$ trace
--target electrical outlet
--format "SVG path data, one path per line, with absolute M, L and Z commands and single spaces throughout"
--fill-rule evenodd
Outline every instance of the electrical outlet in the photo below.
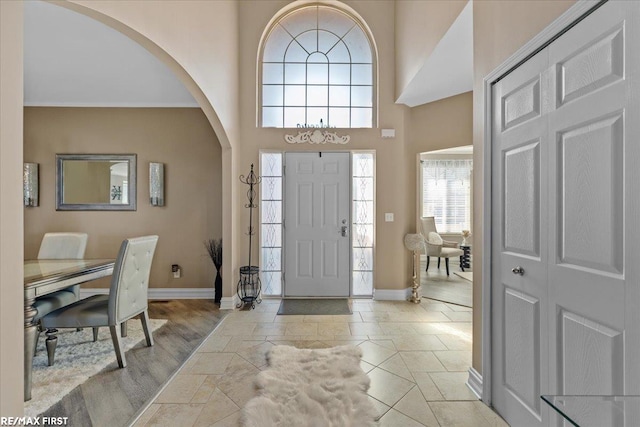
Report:
M 181 277 L 181 269 L 179 265 L 177 264 L 173 264 L 172 266 L 172 270 L 173 278 L 177 278 L 176 279 Z
M 385 222 L 394 222 L 394 213 L 385 213 Z

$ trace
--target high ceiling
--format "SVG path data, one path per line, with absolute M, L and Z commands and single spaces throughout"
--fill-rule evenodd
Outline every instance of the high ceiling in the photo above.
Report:
M 171 71 L 160 61 L 137 43 L 115 30 L 90 18 L 65 8 L 40 1 L 25 1 L 24 10 L 24 105 L 29 106 L 137 107 L 198 107 L 197 103 Z
M 24 2 L 25 13 L 24 38 L 24 105 L 29 106 L 136 107 L 198 107 L 197 103 L 171 71 L 161 62 L 140 45 L 117 31 L 90 18 L 65 8 L 37 0 Z M 467 5 L 400 96 L 397 101 L 413 107 L 472 90 L 473 79 L 472 66 L 472 23 L 471 0 Z

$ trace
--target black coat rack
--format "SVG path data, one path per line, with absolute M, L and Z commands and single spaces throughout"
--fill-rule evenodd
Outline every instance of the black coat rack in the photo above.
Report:
M 237 287 L 237 291 L 240 301 L 236 307 L 239 308 L 250 304 L 252 309 L 255 308 L 255 304 L 262 301 L 260 297 L 261 289 L 261 282 L 259 276 L 260 271 L 259 266 L 252 265 L 252 238 L 255 233 L 253 226 L 253 217 L 252 212 L 257 206 L 254 201 L 256 194 L 255 186 L 261 182 L 261 177 L 255 175 L 254 170 L 254 166 L 252 163 L 250 172 L 246 177 L 240 174 L 239 181 L 250 186 L 247 192 L 248 202 L 244 207 L 249 209 L 249 225 L 248 229 L 249 243 L 249 252 L 248 265 L 240 267 L 240 278 Z

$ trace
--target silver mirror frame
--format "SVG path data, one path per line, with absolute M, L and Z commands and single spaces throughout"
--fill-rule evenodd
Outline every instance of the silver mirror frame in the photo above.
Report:
M 67 210 L 78 211 L 137 211 L 137 154 L 56 154 L 56 210 L 63 211 Z M 128 163 L 129 188 L 129 204 L 124 204 L 95 203 L 77 204 L 63 203 L 64 187 L 63 166 L 64 160 L 104 161 L 120 161 Z

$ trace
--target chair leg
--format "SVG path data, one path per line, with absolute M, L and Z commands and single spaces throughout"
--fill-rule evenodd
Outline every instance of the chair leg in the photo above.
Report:
M 428 271 L 430 259 L 430 258 L 427 254 L 427 258 L 426 267 L 425 271 Z
M 440 263 L 441 259 L 442 258 L 438 257 L 438 270 L 440 267 Z
M 122 346 L 120 341 L 120 337 L 117 330 L 117 324 L 109 326 L 112 339 L 117 359 L 118 365 L 121 369 L 122 368 L 126 367 L 126 361 L 125 356 L 122 350 Z
M 121 337 L 127 337 L 127 321 L 123 321 L 121 324 Z
M 449 276 L 449 258 L 447 258 L 449 257 L 445 258 L 445 263 L 447 276 Z
M 46 346 L 48 358 L 48 366 L 53 366 L 55 359 L 55 352 L 57 345 L 57 335 L 58 329 L 48 329 L 46 333 L 47 337 L 46 342 Z
M 98 340 L 98 335 L 99 329 L 98 327 L 94 327 L 92 328 L 93 334 L 93 342 L 97 342 Z
M 142 325 L 146 340 L 147 346 L 153 346 L 153 339 L 152 334 L 149 327 L 149 319 L 148 314 L 146 309 L 144 312 L 139 315 Z

